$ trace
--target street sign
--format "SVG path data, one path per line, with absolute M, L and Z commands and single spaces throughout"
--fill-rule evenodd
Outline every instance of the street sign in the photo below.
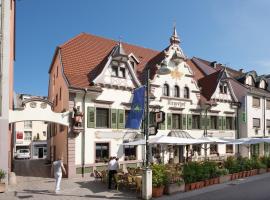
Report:
M 164 122 L 165 118 L 165 112 L 161 111 L 160 112 L 156 112 L 156 114 L 155 119 L 156 123 L 160 123 Z
M 156 135 L 157 131 L 157 127 L 153 125 L 154 126 L 150 126 L 148 130 L 148 134 L 151 135 Z

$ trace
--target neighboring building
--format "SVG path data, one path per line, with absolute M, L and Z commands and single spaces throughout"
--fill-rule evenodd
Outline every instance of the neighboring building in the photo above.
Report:
M 22 149 L 29 149 L 31 154 L 31 158 L 34 159 L 41 159 L 46 158 L 47 154 L 47 123 L 43 121 L 21 121 L 23 122 L 18 122 L 14 124 L 14 155 L 16 155 L 17 150 Z M 34 98 L 38 98 L 46 100 L 48 98 L 44 97 L 38 97 L 25 94 L 18 94 L 15 103 L 15 109 L 19 110 L 24 108 L 24 102 L 30 99 Z
M 215 136 L 233 139 L 237 135 L 235 126 L 238 106 L 238 100 L 233 91 L 226 71 L 224 70 L 208 76 L 201 71 L 194 62 L 186 57 L 180 47 L 180 40 L 175 29 L 170 39 L 170 45 L 161 52 L 111 40 L 84 33 L 80 34 L 57 48 L 49 71 L 50 75 L 48 100 L 54 103 L 54 111 L 63 112 L 67 110 L 76 111 L 72 117 L 73 124 L 68 128 L 57 125 L 49 127 L 53 132 L 50 136 L 50 160 L 60 155 L 64 155 L 64 162 L 67 167 L 69 178 L 78 174 L 91 172 L 95 169 L 105 168 L 105 161 L 111 156 L 119 156 L 121 164 L 137 165 L 143 161 L 144 157 L 142 146 L 122 146 L 123 142 L 142 137 L 141 130 L 130 131 L 125 129 L 125 120 L 129 112 L 132 99 L 132 90 L 144 84 L 147 70 L 150 70 L 151 101 L 150 106 L 150 124 L 153 123 L 154 112 L 162 110 L 166 113 L 166 121 L 160 125 L 157 135 L 165 135 L 181 137 L 190 137 L 199 138 L 205 135 Z M 152 155 L 158 157 L 165 153 L 164 161 L 174 160 L 176 162 L 182 161 L 190 147 L 171 147 L 162 150 L 158 145 L 152 147 Z M 233 145 L 213 145 L 208 146 L 207 154 L 233 155 L 235 150 Z M 162 76 L 155 73 L 162 64 L 171 69 L 171 74 Z M 193 149 L 197 151 L 199 155 L 204 153 L 200 145 L 193 145 Z M 85 114 L 80 122 L 80 112 Z M 209 88 L 208 82 L 212 84 Z
M 11 140 L 12 126 L 9 126 L 9 109 L 13 109 L 13 68 L 15 57 L 15 21 L 15 0 L 2 0 L 0 3 L 0 16 L 1 14 L 0 23 L 0 56 L 1 54 L 0 63 L 0 125 L 1 129 L 0 134 L 0 168 L 7 172 L 11 171 L 11 163 L 12 157 L 11 144 Z
M 258 76 L 256 72 L 252 71 L 244 73 L 242 68 L 238 71 L 215 62 L 211 62 L 196 58 L 191 59 L 196 63 L 199 68 L 206 74 L 218 73 L 216 72 L 225 68 L 228 73 L 230 84 L 232 87 L 237 98 L 241 104 L 241 108 L 240 108 L 238 113 L 239 135 L 240 138 L 251 137 L 270 137 L 270 92 L 267 90 L 268 86 L 267 76 Z M 269 155 L 270 151 L 270 147 L 268 143 L 262 144 L 256 144 L 249 147 L 245 145 L 240 145 L 241 156 L 248 156 L 249 152 L 253 155 Z

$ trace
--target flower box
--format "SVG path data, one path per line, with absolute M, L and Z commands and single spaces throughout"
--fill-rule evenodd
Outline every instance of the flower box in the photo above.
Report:
M 6 184 L 4 183 L 0 183 L 0 193 L 1 193 L 5 192 L 6 188 Z
M 164 191 L 165 194 L 170 194 L 168 195 L 178 192 L 185 192 L 186 187 L 185 183 L 180 183 L 182 184 L 177 183 L 173 183 L 171 184 L 167 184 Z
M 231 180 L 231 176 L 233 175 L 229 174 L 228 175 L 220 176 L 219 179 L 219 183 L 223 183 L 227 182 Z
M 266 173 L 267 170 L 264 168 L 260 168 L 258 171 L 259 175 L 260 174 Z

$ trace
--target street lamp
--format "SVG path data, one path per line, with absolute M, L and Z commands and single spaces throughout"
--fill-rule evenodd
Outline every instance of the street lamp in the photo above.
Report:
M 148 67 L 147 71 L 146 90 L 146 96 L 145 111 L 144 132 L 146 143 L 145 147 L 146 151 L 146 159 L 145 168 L 143 172 L 142 191 L 142 199 L 143 199 L 147 200 L 152 198 L 152 171 L 149 166 L 149 153 L 150 155 L 149 146 L 149 142 L 148 144 L 149 136 L 149 84 L 150 74 L 150 70 Z M 162 62 L 160 67 L 157 71 L 156 73 L 160 75 L 165 75 L 170 74 L 171 71 L 164 62 Z

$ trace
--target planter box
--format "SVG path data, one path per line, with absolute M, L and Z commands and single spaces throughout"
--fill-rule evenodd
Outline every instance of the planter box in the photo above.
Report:
M 267 172 L 270 172 L 270 168 L 267 168 Z
M 227 182 L 231 180 L 231 176 L 233 175 L 229 174 L 228 175 L 220 176 L 219 179 L 219 183 L 223 183 Z
M 6 188 L 6 187 L 5 183 L 0 183 L 0 193 L 1 193 L 5 192 Z
M 185 192 L 185 187 L 186 187 L 185 183 L 177 184 L 179 183 L 172 183 L 174 184 L 170 184 L 166 185 L 164 192 L 166 194 L 170 194 L 168 195 L 178 192 Z
M 260 174 L 266 173 L 267 170 L 264 168 L 260 168 L 258 171 L 259 175 Z
M 164 190 L 164 186 L 161 186 L 157 188 L 153 187 L 152 190 L 152 197 L 161 197 L 163 194 Z
M 186 193 L 188 191 L 190 191 L 191 184 L 189 183 L 190 184 L 185 184 L 185 189 Z
M 208 180 L 204 180 L 204 186 L 206 187 L 210 185 L 210 181 L 207 179 Z

